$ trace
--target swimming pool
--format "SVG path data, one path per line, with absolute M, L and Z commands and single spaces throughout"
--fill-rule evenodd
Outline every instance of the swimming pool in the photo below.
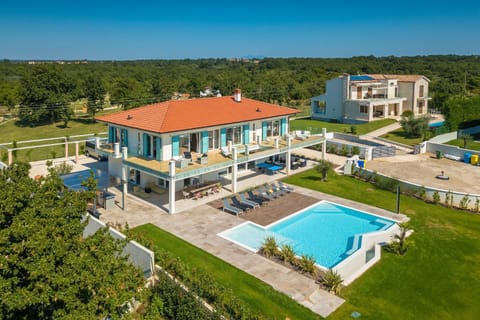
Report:
M 445 121 L 440 121 L 436 122 L 432 122 L 431 124 L 430 122 L 428 126 L 431 128 L 435 128 L 443 126 L 445 123 Z
M 326 268 L 332 268 L 350 256 L 360 248 L 363 234 L 372 232 L 386 230 L 396 223 L 390 220 L 351 208 L 327 201 L 322 201 L 265 227 L 251 222 L 247 222 L 218 234 L 222 237 L 255 252 L 259 250 L 266 236 L 274 236 L 278 244 L 288 244 L 292 245 L 297 255 L 306 254 L 313 256 L 317 264 Z

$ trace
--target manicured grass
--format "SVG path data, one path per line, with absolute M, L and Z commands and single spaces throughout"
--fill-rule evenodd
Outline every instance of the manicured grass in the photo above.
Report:
M 89 134 L 101 133 L 107 131 L 107 126 L 102 123 L 93 123 L 90 116 L 82 116 L 70 121 L 67 127 L 64 127 L 64 123 L 60 122 L 35 126 L 28 126 L 22 125 L 15 120 L 8 121 L 0 125 L 0 143 L 5 143 L 51 138 Z M 61 145 L 60 146 L 44 147 L 35 148 L 23 150 L 18 150 L 14 156 L 14 161 L 20 160 L 25 161 L 31 161 L 51 159 L 55 156 L 56 158 L 65 156 L 65 147 Z M 36 145 L 50 144 L 63 142 L 62 139 L 53 140 L 23 144 L 17 144 L 17 147 L 22 147 Z M 0 149 L 0 161 L 6 161 L 7 153 L 5 149 Z M 74 144 L 69 144 L 69 156 L 75 155 L 75 148 Z M 12 147 L 11 144 L 6 147 Z
M 410 224 L 415 232 L 408 240 L 409 250 L 405 256 L 398 256 L 384 251 L 380 262 L 349 286 L 343 289 L 342 294 L 346 301 L 329 319 L 347 319 L 354 310 L 362 314 L 362 319 L 476 319 L 480 313 L 480 305 L 478 301 L 480 297 L 480 224 L 480 215 L 447 208 L 437 205 L 429 204 L 411 197 L 401 196 L 401 212 L 407 214 L 411 219 Z M 372 185 L 349 177 L 329 174 L 327 182 L 322 182 L 315 170 L 311 170 L 286 178 L 287 182 L 394 211 L 396 194 L 378 189 Z
M 285 295 L 280 293 L 267 284 L 202 250 L 151 224 L 147 224 L 134 228 L 132 231 L 141 237 L 149 240 L 156 246 L 170 252 L 192 268 L 197 268 L 212 276 L 223 287 L 232 289 L 234 295 L 245 303 L 250 308 L 254 311 L 264 315 L 269 319 L 320 319 L 320 317 L 304 307 L 300 305 Z
M 401 128 L 394 131 L 393 131 L 381 136 L 383 138 L 387 139 L 404 144 L 408 145 L 413 146 L 422 142 L 423 141 L 422 137 L 416 138 L 407 138 L 403 129 L 402 130 Z
M 92 123 L 90 118 L 80 118 L 69 122 L 67 128 L 63 127 L 63 122 L 57 122 L 57 123 L 41 125 L 33 127 L 19 125 L 17 121 L 10 121 L 0 126 L 0 143 L 38 139 L 57 137 L 78 135 L 82 134 L 106 132 L 107 128 L 105 124 L 99 123 Z
M 466 147 L 466 149 L 472 150 L 476 150 L 480 151 L 480 143 L 473 141 L 468 141 Z M 445 143 L 446 144 L 454 146 L 457 146 L 461 148 L 464 148 L 464 143 L 462 139 L 454 139 L 456 140 L 452 140 Z
M 334 123 L 316 120 L 306 119 L 299 119 L 290 121 L 290 130 L 308 130 L 314 133 L 321 133 L 322 128 L 326 128 L 328 132 L 342 132 L 351 133 L 351 129 L 352 125 L 350 124 Z M 365 134 L 391 124 L 396 121 L 392 119 L 384 119 L 382 120 L 374 121 L 367 123 L 354 125 L 356 128 L 357 135 Z

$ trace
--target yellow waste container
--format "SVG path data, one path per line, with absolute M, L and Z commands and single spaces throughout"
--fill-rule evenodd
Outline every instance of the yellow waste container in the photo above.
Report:
M 475 154 L 474 153 L 471 157 L 471 164 L 474 165 L 478 164 L 479 156 Z

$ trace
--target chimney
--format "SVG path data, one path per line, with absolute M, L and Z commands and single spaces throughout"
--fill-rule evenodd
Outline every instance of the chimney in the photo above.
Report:
M 235 88 L 234 95 L 234 100 L 239 103 L 241 102 L 241 90 L 237 88 L 236 90 Z

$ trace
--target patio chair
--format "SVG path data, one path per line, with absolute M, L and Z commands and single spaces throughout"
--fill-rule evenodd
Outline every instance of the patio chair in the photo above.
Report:
M 261 203 L 251 200 L 247 199 L 244 194 L 239 194 L 239 197 L 241 202 L 246 204 L 250 204 L 254 206 L 254 208 L 256 208 L 260 207 Z
M 185 151 L 184 154 L 184 158 L 188 160 L 188 162 L 192 162 L 192 156 L 191 152 L 187 151 Z
M 221 152 L 223 156 L 227 157 L 231 155 L 231 153 L 228 148 L 229 147 L 221 147 Z
M 226 211 L 233 213 L 238 216 L 238 215 L 243 213 L 244 211 L 242 209 L 235 207 L 228 203 L 227 199 L 223 199 L 223 209 L 224 213 Z
M 246 198 L 246 193 L 242 193 L 244 194 L 239 194 L 241 200 L 244 201 L 250 201 L 256 203 L 260 206 L 261 206 L 267 201 L 259 198 L 253 197 Z
M 239 207 L 245 210 L 252 209 L 253 209 L 260 206 L 259 205 L 255 203 L 255 204 L 244 202 L 239 200 L 236 196 L 232 196 L 231 198 L 234 206 L 237 207 Z
M 253 191 L 248 191 L 249 198 L 253 200 L 254 199 L 256 199 L 264 201 L 264 202 L 273 200 L 275 198 L 268 196 L 267 197 L 260 195 L 254 194 Z

